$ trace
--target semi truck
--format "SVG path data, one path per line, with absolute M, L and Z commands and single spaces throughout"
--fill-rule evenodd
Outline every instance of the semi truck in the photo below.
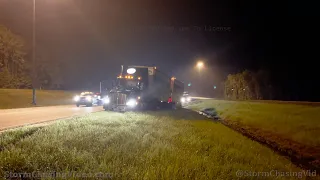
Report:
M 155 109 L 173 109 L 177 108 L 181 106 L 180 99 L 182 97 L 184 90 L 184 84 L 180 81 L 175 78 L 168 75 L 162 72 L 155 67 L 143 66 L 127 66 L 125 69 L 123 65 L 120 74 L 114 82 L 111 90 L 107 94 L 103 101 L 103 107 L 105 110 L 122 111 L 134 110 Z

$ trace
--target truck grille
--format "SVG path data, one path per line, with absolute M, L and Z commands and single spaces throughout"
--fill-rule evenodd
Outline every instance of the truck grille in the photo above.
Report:
M 120 105 L 126 105 L 126 96 L 128 95 L 120 93 L 119 93 L 115 93 L 111 95 L 110 98 L 110 102 L 111 104 Z

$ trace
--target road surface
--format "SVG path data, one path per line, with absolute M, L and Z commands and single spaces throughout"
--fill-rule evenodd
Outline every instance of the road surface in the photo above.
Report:
M 74 105 L 64 105 L 62 106 L 56 106 L 40 107 L 28 108 L 8 109 L 0 110 L 0 131 L 16 127 L 27 125 L 44 122 L 57 119 L 64 118 L 77 115 L 80 115 L 93 112 L 100 111 L 103 109 L 101 106 L 91 107 L 77 107 Z
M 91 107 L 77 107 L 74 105 L 66 105 L 62 106 L 56 106 L 40 107 L 28 108 L 8 109 L 0 110 L 0 131 L 21 126 L 45 122 L 52 120 L 69 117 L 77 115 L 80 115 L 93 112 L 100 111 L 103 109 L 101 106 Z M 199 97 L 191 97 L 197 99 L 209 99 L 211 98 Z

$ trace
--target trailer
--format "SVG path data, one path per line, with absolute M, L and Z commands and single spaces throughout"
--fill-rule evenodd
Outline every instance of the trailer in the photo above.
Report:
M 124 74 L 123 70 L 123 66 L 120 74 L 117 79 L 113 84 L 113 88 L 109 91 L 108 95 L 104 102 L 104 110 L 110 110 L 125 111 L 130 110 L 153 109 L 162 109 L 166 108 L 170 109 L 174 109 L 181 106 L 180 99 L 182 97 L 184 90 L 184 84 L 180 81 L 173 77 L 167 75 L 159 70 L 155 67 L 141 66 L 129 66 L 125 68 L 126 70 Z

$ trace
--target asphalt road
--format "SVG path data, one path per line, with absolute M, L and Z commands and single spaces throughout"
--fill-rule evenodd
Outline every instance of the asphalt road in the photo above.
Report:
M 69 117 L 99 111 L 103 110 L 104 109 L 100 106 L 92 107 L 77 107 L 74 105 L 66 105 L 62 106 L 56 106 L 40 107 L 28 108 L 8 109 L 0 110 L 0 131 L 3 130 L 21 126 L 44 122 L 57 119 Z
M 77 107 L 74 105 L 64 105 L 62 106 L 56 106 L 40 107 L 28 108 L 8 109 L 0 110 L 0 131 L 12 128 L 28 125 L 45 122 L 58 119 L 94 112 L 103 110 L 101 106 L 91 107 Z M 191 97 L 197 99 L 210 99 L 212 98 L 198 97 Z

